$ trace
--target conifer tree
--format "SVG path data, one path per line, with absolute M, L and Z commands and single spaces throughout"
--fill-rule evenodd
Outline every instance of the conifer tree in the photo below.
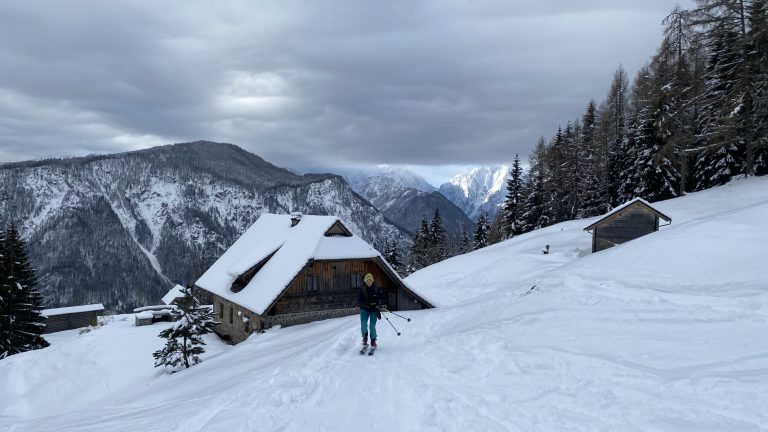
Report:
M 650 201 L 656 201 L 675 197 L 679 194 L 680 176 L 678 166 L 674 161 L 678 160 L 680 148 L 673 142 L 674 130 L 681 133 L 680 127 L 675 127 L 670 119 L 679 114 L 677 105 L 681 96 L 677 90 L 678 85 L 671 65 L 673 59 L 668 41 L 665 41 L 652 61 L 650 69 L 650 88 L 643 100 L 639 101 L 641 105 L 638 117 L 638 131 L 635 163 L 637 168 L 636 191 L 637 195 Z
M 523 199 L 522 201 L 523 177 L 523 172 L 518 154 L 516 154 L 513 163 L 507 182 L 507 192 L 503 206 L 502 212 L 504 217 L 504 237 L 509 238 L 522 233 Z
M 573 124 L 569 121 L 567 124 L 562 136 L 562 142 L 559 157 L 561 179 L 554 180 L 553 183 L 557 189 L 556 194 L 553 194 L 552 208 L 556 210 L 555 214 L 558 221 L 570 220 L 575 218 L 581 205 L 580 199 L 581 195 L 583 172 L 583 166 L 582 162 L 579 158 L 579 151 L 581 136 L 581 127 L 578 121 Z M 553 201 L 557 198 L 557 202 Z
M 436 209 L 433 218 L 429 227 L 429 251 L 428 255 L 429 259 L 429 265 L 439 262 L 447 258 L 447 244 L 446 231 L 443 225 L 441 217 L 438 209 Z
M 40 313 L 42 309 L 42 297 L 37 288 L 38 281 L 34 269 L 29 260 L 25 243 L 14 223 L 11 223 L 0 242 L 0 359 L 18 353 L 47 347 L 49 344 L 41 335 L 45 327 L 43 323 L 44 319 Z
M 505 223 L 505 219 L 502 211 L 498 211 L 494 217 L 490 224 L 487 232 L 486 239 L 487 245 L 497 244 L 505 239 L 505 235 L 504 233 L 505 229 L 504 225 Z
M 413 244 L 411 248 L 410 265 L 413 270 L 418 270 L 429 265 L 429 260 L 428 256 L 429 250 L 429 246 L 431 237 L 429 224 L 426 217 L 422 217 L 420 225 L 416 232 L 414 233 Z
M 749 31 L 748 35 L 749 73 L 751 77 L 749 92 L 751 96 L 752 106 L 752 140 L 754 144 L 754 163 L 753 172 L 757 175 L 768 175 L 768 169 L 768 0 L 754 0 L 748 6 L 748 15 Z
M 186 369 L 202 360 L 198 357 L 205 352 L 203 347 L 205 343 L 202 336 L 212 332 L 214 327 L 217 323 L 214 319 L 212 308 L 205 306 L 201 306 L 198 301 L 193 295 L 190 288 L 186 287 L 181 289 L 184 299 L 171 313 L 175 321 L 172 326 L 160 332 L 159 337 L 166 339 L 166 346 L 152 354 L 155 359 L 155 367 L 165 366 L 174 369 L 183 364 Z
M 604 181 L 604 154 L 599 147 L 598 143 L 597 118 L 597 109 L 594 102 L 590 101 L 583 116 L 582 137 L 578 156 L 582 168 L 579 172 L 576 186 L 579 194 L 579 207 L 576 213 L 576 218 L 592 217 L 605 213 L 610 209 L 610 197 Z
M 622 202 L 619 196 L 619 189 L 622 183 L 622 177 L 628 169 L 628 160 L 626 156 L 627 140 L 627 112 L 629 80 L 624 69 L 620 66 L 615 72 L 605 104 L 605 109 L 603 113 L 606 131 L 606 138 L 604 146 L 606 169 L 604 175 L 604 182 L 611 206 L 616 206 Z
M 740 147 L 744 137 L 738 133 L 738 117 L 734 116 L 734 99 L 738 93 L 739 78 L 738 74 L 739 56 L 736 47 L 738 36 L 736 32 L 724 28 L 717 32 L 711 53 L 706 77 L 704 102 L 698 120 L 700 133 L 699 138 L 702 150 L 699 154 L 695 163 L 695 173 L 696 189 L 701 190 L 726 183 L 734 176 L 742 172 L 744 151 Z
M 395 241 L 391 241 L 388 245 L 385 254 L 385 259 L 390 265 L 398 274 L 402 274 L 403 270 L 399 252 Z
M 467 232 L 466 227 L 462 226 L 462 229 L 460 237 L 459 248 L 458 253 L 463 254 L 467 253 L 471 251 L 471 244 L 469 236 Z
M 487 236 L 490 228 L 487 216 L 485 213 L 482 213 L 478 219 L 474 236 L 473 249 L 475 250 L 480 249 L 488 245 L 488 241 Z
M 523 223 L 522 232 L 527 232 L 547 226 L 551 224 L 550 210 L 548 206 L 547 188 L 547 177 L 546 173 L 547 167 L 545 163 L 546 149 L 543 138 L 540 138 L 534 151 L 529 158 L 530 167 L 529 172 L 524 183 L 525 197 L 524 211 L 522 218 Z

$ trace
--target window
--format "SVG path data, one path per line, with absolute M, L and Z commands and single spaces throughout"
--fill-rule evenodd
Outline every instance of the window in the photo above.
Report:
M 219 314 L 218 314 L 220 319 L 223 319 L 224 317 L 224 305 L 223 303 L 219 303 Z
M 315 275 L 309 275 L 306 280 L 305 287 L 305 292 L 318 292 L 319 290 L 319 276 Z
M 230 306 L 229 309 L 229 323 L 232 324 L 233 324 L 234 315 L 234 311 L 232 306 Z
M 352 288 L 357 289 L 359 289 L 363 284 L 363 273 L 361 272 L 356 272 L 351 274 L 352 282 Z

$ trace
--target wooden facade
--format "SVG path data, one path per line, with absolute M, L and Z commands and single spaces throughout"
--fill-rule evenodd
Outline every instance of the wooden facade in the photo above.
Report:
M 96 326 L 98 322 L 98 316 L 103 315 L 103 306 L 99 305 L 90 309 L 92 310 L 79 310 L 75 307 L 70 309 L 66 308 L 59 309 L 54 312 L 43 311 L 45 328 L 43 333 L 50 333 L 62 331 L 82 328 L 90 326 Z
M 643 236 L 658 231 L 660 224 L 660 219 L 671 222 L 670 218 L 659 212 L 643 201 L 636 200 L 617 210 L 610 213 L 600 220 L 585 228 L 584 230 L 592 233 L 592 252 L 598 252 Z
M 375 282 L 386 294 L 386 305 L 391 310 L 413 310 L 432 307 L 406 288 L 380 258 L 370 259 L 328 260 L 310 260 L 267 310 L 263 316 L 216 295 L 213 296 L 214 313 L 219 324 L 215 329 L 219 335 L 236 343 L 246 339 L 251 333 L 276 325 L 287 326 L 305 323 L 318 320 L 358 314 L 357 295 L 362 285 L 364 274 L 371 273 L 374 277 Z

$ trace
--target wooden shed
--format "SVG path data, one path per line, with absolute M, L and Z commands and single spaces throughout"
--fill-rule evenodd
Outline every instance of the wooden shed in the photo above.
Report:
M 671 224 L 671 219 L 651 206 L 648 202 L 639 197 L 615 209 L 584 229 L 592 234 L 592 252 L 598 252 L 654 232 L 658 231 L 661 219 Z
M 172 288 L 163 296 L 162 301 L 165 305 L 172 306 L 170 305 L 186 306 L 190 301 L 181 291 L 185 288 L 177 284 Z
M 339 218 L 332 216 L 284 215 L 264 214 L 197 280 L 196 286 L 211 293 L 215 315 L 220 324 L 215 329 L 219 335 L 234 342 L 245 340 L 252 332 L 276 325 L 287 326 L 358 313 L 357 295 L 366 273 L 372 273 L 376 283 L 386 294 L 386 302 L 389 310 L 410 310 L 434 307 L 431 303 L 411 289 L 374 248 L 350 231 Z
M 102 304 L 85 305 L 42 310 L 41 315 L 45 317 L 44 323 L 46 326 L 44 333 L 49 333 L 80 328 L 97 325 L 98 316 L 103 314 L 104 308 Z

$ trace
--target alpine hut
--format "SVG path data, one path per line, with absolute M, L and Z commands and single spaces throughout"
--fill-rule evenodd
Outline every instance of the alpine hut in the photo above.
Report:
M 658 221 L 663 220 L 671 224 L 671 219 L 651 206 L 648 202 L 639 197 L 618 207 L 584 229 L 592 234 L 592 252 L 598 252 L 654 232 L 658 231 L 660 225 Z
M 45 319 L 44 323 L 46 326 L 43 333 L 50 333 L 80 328 L 97 325 L 98 317 L 104 313 L 104 306 L 101 304 L 90 304 L 77 306 L 48 309 L 42 310 L 41 314 Z
M 215 317 L 221 323 L 216 326 L 217 335 L 236 343 L 245 340 L 252 332 L 276 325 L 286 326 L 357 313 L 357 292 L 362 285 L 364 273 L 372 273 L 377 284 L 387 295 L 387 305 L 390 310 L 409 310 L 433 307 L 431 303 L 413 291 L 398 275 L 375 249 L 350 231 L 338 217 L 294 214 L 289 215 L 263 214 L 196 282 L 196 286 L 211 293 Z

